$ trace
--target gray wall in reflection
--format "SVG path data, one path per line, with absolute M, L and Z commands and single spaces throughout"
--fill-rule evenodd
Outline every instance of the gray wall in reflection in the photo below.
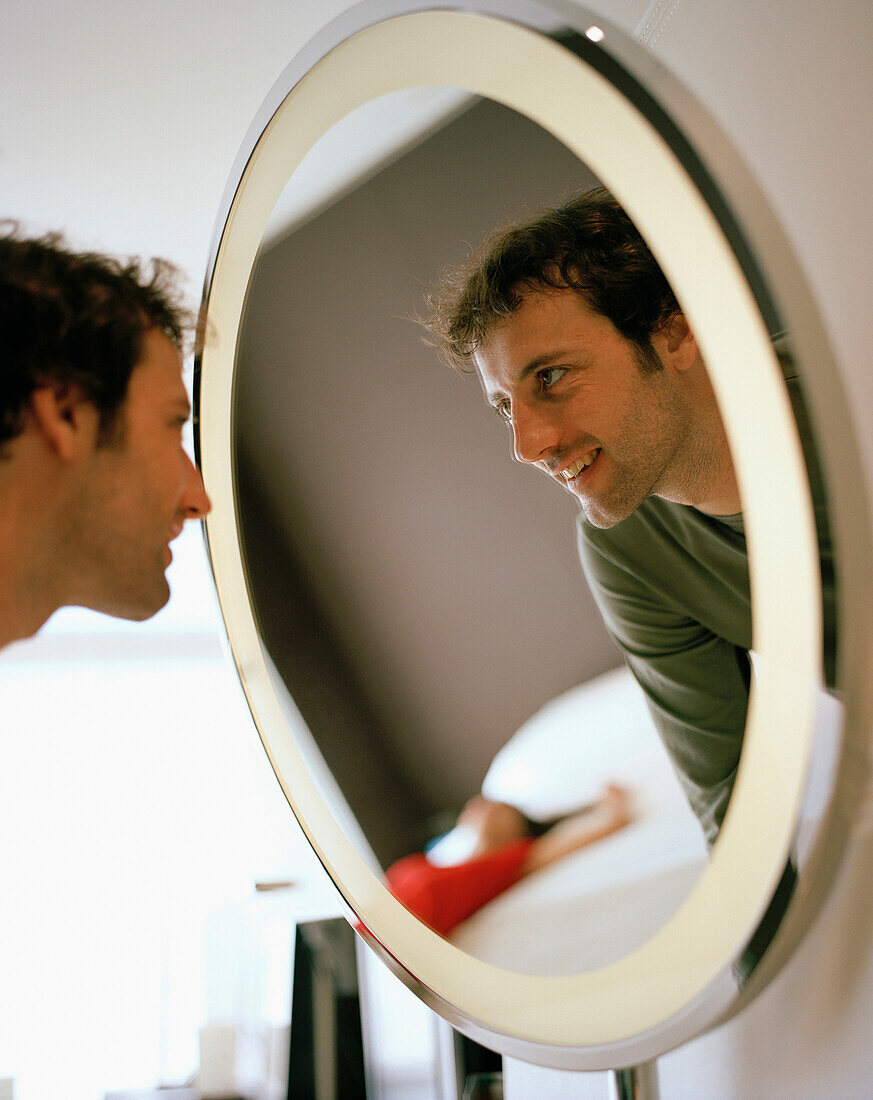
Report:
M 253 599 L 268 646 L 377 854 L 385 862 L 417 845 L 427 816 L 459 807 L 479 786 L 494 754 L 521 723 L 550 697 L 621 662 L 605 633 L 576 561 L 573 532 L 574 502 L 539 473 L 511 462 L 508 431 L 485 406 L 477 380 L 457 375 L 438 361 L 412 320 L 424 288 L 445 265 L 463 257 L 497 221 L 597 182 L 572 154 L 532 123 L 490 102 L 480 103 L 260 257 L 246 308 L 237 395 L 238 485 Z

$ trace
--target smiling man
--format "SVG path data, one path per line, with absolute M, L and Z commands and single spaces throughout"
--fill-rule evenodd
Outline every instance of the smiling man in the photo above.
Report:
M 180 370 L 184 314 L 175 301 L 170 266 L 154 261 L 149 274 L 135 262 L 125 265 L 103 256 L 70 252 L 57 237 L 26 241 L 12 232 L 0 237 L 0 344 L 3 353 L 0 429 L 0 645 L 34 634 L 60 606 L 78 605 L 127 619 L 142 620 L 156 613 L 170 598 L 165 572 L 173 557 L 169 545 L 188 519 L 202 518 L 211 507 L 199 474 L 182 446 L 182 432 L 191 410 Z
M 488 403 L 509 427 L 514 458 L 539 468 L 579 501 L 578 542 L 582 564 L 606 624 L 647 697 L 655 722 L 709 843 L 715 840 L 726 810 L 742 746 L 750 680 L 751 614 L 747 557 L 739 493 L 728 443 L 713 391 L 694 336 L 667 281 L 632 222 L 608 192 L 596 188 L 530 222 L 493 234 L 464 266 L 448 272 L 429 296 L 430 318 L 425 322 L 446 358 L 458 368 L 477 372 Z
M 739 512 L 739 499 L 729 450 L 709 380 L 688 325 L 679 311 L 663 320 L 646 342 L 638 344 L 623 335 L 612 320 L 591 308 L 582 293 L 545 287 L 527 288 L 514 312 L 485 334 L 473 356 L 488 402 L 511 429 L 514 458 L 538 466 L 577 498 L 590 524 L 600 528 L 613 527 L 653 495 L 715 514 Z

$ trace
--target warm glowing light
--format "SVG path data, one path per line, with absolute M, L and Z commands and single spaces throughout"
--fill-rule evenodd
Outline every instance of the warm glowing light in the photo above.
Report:
M 604 39 L 605 33 L 601 28 L 595 25 L 591 25 L 585 32 L 586 37 L 593 42 L 598 43 Z

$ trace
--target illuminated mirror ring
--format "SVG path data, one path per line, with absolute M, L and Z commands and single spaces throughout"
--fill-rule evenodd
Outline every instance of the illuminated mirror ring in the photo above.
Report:
M 204 525 L 231 649 L 265 749 L 289 802 L 316 853 L 381 955 L 420 996 L 465 1032 L 500 1050 L 534 1062 L 566 1068 L 597 1069 L 640 1063 L 696 1035 L 739 1004 L 733 970 L 768 907 L 792 849 L 814 736 L 816 690 L 821 682 L 821 594 L 815 526 L 799 437 L 772 343 L 742 252 L 701 190 L 699 164 L 692 172 L 671 141 L 612 79 L 628 41 L 608 28 L 602 46 L 584 59 L 537 29 L 484 14 L 394 3 L 392 17 L 373 22 L 385 8 L 328 30 L 282 77 L 241 156 L 219 220 L 204 300 L 204 343 L 197 368 L 198 456 L 214 508 Z M 285 184 L 307 151 L 339 120 L 375 97 L 418 85 L 453 86 L 499 102 L 539 123 L 578 155 L 622 202 L 654 251 L 692 324 L 716 389 L 736 463 L 749 544 L 755 650 L 760 657 L 734 794 L 712 857 L 686 901 L 664 927 L 633 953 L 599 970 L 557 978 L 532 977 L 500 970 L 462 952 L 426 928 L 392 897 L 362 859 L 331 813 L 297 750 L 271 681 L 249 600 L 233 494 L 233 405 L 237 346 L 249 280 L 265 227 Z M 583 32 L 589 25 L 581 12 L 573 20 Z

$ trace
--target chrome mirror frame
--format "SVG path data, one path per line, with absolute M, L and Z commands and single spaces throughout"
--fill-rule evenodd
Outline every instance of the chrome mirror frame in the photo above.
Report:
M 864 482 L 833 355 L 797 263 L 746 168 L 703 111 L 651 55 L 592 13 L 558 1 L 456 3 L 385 0 L 358 5 L 319 34 L 283 72 L 246 137 L 219 210 L 203 295 L 202 340 L 195 367 L 196 453 L 213 506 L 205 533 L 230 647 L 266 752 L 298 822 L 345 901 L 351 920 L 388 965 L 424 1000 L 461 1030 L 490 1047 L 534 1063 L 572 1069 L 607 1069 L 646 1062 L 731 1016 L 757 993 L 787 959 L 827 894 L 868 769 L 863 749 L 873 710 L 869 677 L 873 609 L 866 577 L 872 557 Z M 307 770 L 272 682 L 251 607 L 237 522 L 233 446 L 236 355 L 248 286 L 260 239 L 286 180 L 316 139 L 367 99 L 417 84 L 444 84 L 496 99 L 539 123 L 580 156 L 618 197 L 650 243 L 692 322 L 712 377 L 736 459 L 750 551 L 756 679 L 736 786 L 721 834 L 698 884 L 671 920 L 637 951 L 600 970 L 558 978 L 539 978 L 502 971 L 465 954 L 421 924 L 390 895 L 342 829 Z M 807 468 L 770 333 L 782 324 L 788 328 L 824 471 L 840 588 L 839 653 L 846 722 L 832 756 L 831 798 L 812 841 L 798 847 L 798 822 L 817 748 L 815 708 L 822 667 L 821 579 Z M 748 952 L 791 859 L 799 878 L 776 935 L 750 963 Z M 575 33 L 573 49 L 560 39 L 564 31 Z M 699 278 L 701 256 L 709 277 Z

